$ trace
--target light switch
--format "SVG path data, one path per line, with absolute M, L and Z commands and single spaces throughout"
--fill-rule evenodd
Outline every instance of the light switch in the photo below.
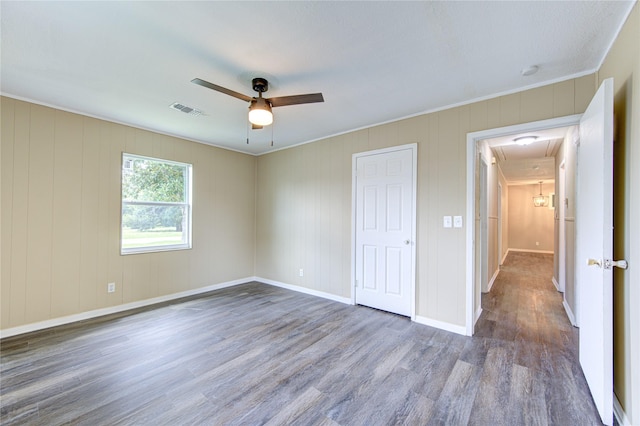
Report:
M 443 227 L 446 228 L 451 228 L 452 226 L 452 216 L 444 216 L 443 219 Z
M 462 216 L 454 216 L 453 221 L 455 229 L 456 228 L 462 228 L 463 225 Z

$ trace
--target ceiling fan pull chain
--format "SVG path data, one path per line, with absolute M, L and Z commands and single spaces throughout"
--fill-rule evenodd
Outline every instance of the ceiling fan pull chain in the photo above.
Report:
M 274 145 L 273 139 L 273 135 L 275 124 L 272 124 L 271 127 L 272 132 L 271 137 L 271 147 L 275 146 Z

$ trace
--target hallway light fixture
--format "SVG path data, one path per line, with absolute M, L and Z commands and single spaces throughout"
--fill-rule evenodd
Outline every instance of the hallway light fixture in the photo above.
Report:
M 528 145 L 536 141 L 537 137 L 538 136 L 521 136 L 523 137 L 518 137 L 513 140 L 517 145 L 524 146 Z
M 540 194 L 533 197 L 533 202 L 535 207 L 544 207 L 548 206 L 548 197 L 544 196 L 542 193 L 542 181 L 539 181 L 540 189 Z

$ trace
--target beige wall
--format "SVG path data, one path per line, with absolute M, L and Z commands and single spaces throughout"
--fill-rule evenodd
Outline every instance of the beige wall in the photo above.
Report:
M 614 269 L 614 390 L 631 424 L 640 424 L 640 219 L 640 144 L 640 7 L 637 3 L 606 58 L 598 74 L 599 83 L 610 77 L 614 77 L 616 129 L 614 148 L 614 258 L 629 260 L 629 270 Z
M 254 268 L 255 157 L 178 139 L 3 97 L 2 102 L 1 158 L 2 174 L 1 328 L 5 329 L 198 288 L 252 276 Z M 193 250 L 121 256 L 119 251 L 121 155 L 123 151 L 193 164 Z M 116 282 L 116 292 L 108 295 L 106 288 L 108 282 Z
M 345 297 L 350 297 L 351 247 L 351 157 L 353 153 L 410 143 L 418 143 L 417 315 L 463 327 L 465 323 L 465 293 L 466 259 L 464 229 L 443 229 L 442 215 L 466 215 L 466 134 L 471 132 L 579 113 L 583 112 L 595 91 L 595 75 L 590 75 L 568 81 L 370 128 L 258 157 L 258 178 L 256 276 Z M 465 225 L 476 218 L 463 217 Z M 297 275 L 300 268 L 305 270 L 304 278 Z
M 509 249 L 517 250 L 554 252 L 554 210 L 548 207 L 534 207 L 532 198 L 540 193 L 540 184 L 528 184 L 526 185 L 509 185 L 508 217 Z M 554 184 L 545 182 L 542 186 L 542 193 L 547 196 L 554 191 Z

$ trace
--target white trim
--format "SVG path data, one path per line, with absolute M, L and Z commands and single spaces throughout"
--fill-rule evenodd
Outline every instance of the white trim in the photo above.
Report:
M 524 249 L 510 248 L 509 247 L 508 252 L 516 252 L 531 253 L 550 254 L 554 254 L 554 250 L 548 251 L 550 250 L 542 250 Z
M 429 318 L 421 316 L 416 316 L 414 321 L 420 324 L 429 326 L 440 329 L 446 331 L 456 333 L 462 335 L 468 335 L 466 332 L 466 327 L 436 320 Z
M 0 330 L 0 339 L 63 325 L 112 314 L 182 298 L 251 282 L 258 282 L 262 284 L 269 285 L 349 305 L 354 305 L 351 299 L 324 292 L 260 277 L 253 276 L 245 278 L 173 294 L 115 306 L 86 312 L 12 328 Z M 466 331 L 465 327 L 416 315 L 412 320 L 417 323 L 460 334 L 465 335 Z M 483 311 L 480 307 L 476 314 L 475 322 Z
M 411 234 L 411 270 L 410 274 L 411 280 L 410 304 L 411 308 L 411 320 L 416 321 L 416 294 L 417 288 L 416 279 L 417 213 L 417 170 L 418 144 L 416 143 L 402 145 L 362 152 L 352 154 L 352 194 L 351 227 L 351 271 L 350 294 L 350 303 L 355 305 L 356 247 L 356 213 L 357 159 L 363 157 L 407 150 L 411 150 L 412 154 L 412 221 L 411 225 L 412 229 Z
M 85 312 L 29 324 L 6 329 L 0 331 L 0 339 L 41 330 L 49 328 L 81 321 L 121 312 L 173 300 L 217 290 L 224 288 L 255 281 L 255 276 L 246 278 L 235 280 L 172 294 L 119 305 Z
M 555 277 L 552 277 L 552 283 L 558 292 L 562 292 L 560 290 L 560 287 Z
M 234 148 L 228 146 L 218 145 L 214 143 L 169 132 L 124 121 L 106 117 L 65 107 L 50 103 L 44 102 L 30 98 L 16 95 L 0 91 L 0 95 L 20 101 L 26 102 L 37 105 L 86 117 L 92 118 L 109 123 L 112 123 L 146 131 L 156 134 L 169 136 L 191 142 L 198 143 L 226 150 L 253 156 L 258 156 L 271 153 L 272 151 L 258 153 L 254 153 Z
M 617 397 L 614 392 L 613 409 L 615 417 L 618 422 L 621 426 L 632 426 L 630 419 L 628 418 Z
M 346 304 L 353 305 L 353 304 L 350 298 L 343 297 L 332 294 L 295 285 L 285 283 L 269 279 L 258 277 L 254 277 L 254 281 L 260 282 L 260 283 L 277 287 L 322 298 Z
M 339 296 L 329 293 L 319 291 L 299 286 L 259 277 L 253 277 L 253 280 L 267 285 L 271 285 L 289 290 L 298 292 L 338 302 L 350 305 L 356 304 L 349 298 Z M 419 324 L 426 325 L 446 331 L 464 335 L 466 331 L 465 327 L 416 315 L 412 320 L 413 321 Z M 483 311 L 480 307 L 477 312 L 477 319 Z
M 475 325 L 479 319 L 483 311 L 483 310 L 480 305 L 476 311 L 474 322 L 474 327 Z
M 466 171 L 467 176 L 466 183 L 466 213 L 468 218 L 475 218 L 475 161 L 477 149 L 476 141 L 519 133 L 535 131 L 559 127 L 565 127 L 579 124 L 581 114 L 567 116 L 497 128 L 468 133 L 466 147 L 467 166 Z M 467 220 L 465 244 L 466 250 L 466 316 L 466 335 L 472 335 L 474 323 L 474 305 L 475 299 L 480 300 L 480 287 L 476 290 L 474 273 L 475 263 L 474 259 L 475 253 L 475 220 Z
M 577 323 L 574 315 L 569 305 L 566 300 L 563 300 L 562 304 L 569 319 L 571 324 L 575 327 L 577 327 Z
M 404 120 L 416 117 L 435 113 L 455 108 L 489 100 L 538 88 L 549 86 L 554 84 L 579 78 L 589 75 L 594 74 L 599 71 L 599 68 L 592 68 L 581 72 L 549 80 L 542 81 L 537 83 L 483 96 L 455 103 L 429 109 L 408 115 L 394 118 L 385 121 L 372 123 L 359 127 L 301 142 L 284 147 L 270 150 L 271 151 L 254 154 L 245 151 L 245 153 L 257 156 L 265 155 L 282 150 L 298 147 L 307 144 L 351 133 L 369 129 L 391 123 L 395 123 Z M 565 127 L 561 125 L 554 127 Z
M 487 287 L 487 293 L 490 292 L 493 285 L 499 274 L 500 270 L 499 267 L 495 272 L 492 277 L 489 281 Z
M 503 256 L 501 261 L 500 264 L 501 265 L 503 265 L 506 260 L 507 257 L 509 253 L 509 250 L 507 250 Z

